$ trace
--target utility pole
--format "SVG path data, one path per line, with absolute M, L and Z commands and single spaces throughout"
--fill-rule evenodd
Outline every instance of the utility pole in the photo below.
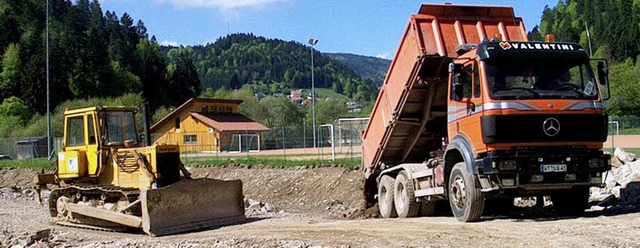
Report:
M 316 130 L 316 126 L 315 105 L 315 101 L 316 95 L 315 96 L 314 68 L 314 62 L 313 58 L 314 50 L 314 46 L 318 43 L 318 39 L 310 38 L 308 42 L 311 46 L 311 83 L 312 89 L 311 93 L 312 101 L 312 114 L 313 128 L 312 126 L 313 132 L 313 139 L 314 143 L 313 147 L 315 148 L 317 147 Z
M 49 0 L 46 0 L 46 89 L 47 125 L 47 155 L 49 159 L 52 157 L 52 147 L 51 126 L 50 100 L 50 75 L 49 69 L 50 71 L 49 60 Z

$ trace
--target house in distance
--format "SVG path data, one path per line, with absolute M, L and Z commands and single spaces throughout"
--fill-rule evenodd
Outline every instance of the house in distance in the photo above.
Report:
M 178 144 L 182 152 L 237 152 L 260 149 L 260 134 L 270 129 L 264 125 L 255 121 L 244 115 L 238 113 L 238 106 L 244 101 L 240 100 L 208 99 L 201 98 L 191 98 L 150 127 L 154 143 L 167 144 Z

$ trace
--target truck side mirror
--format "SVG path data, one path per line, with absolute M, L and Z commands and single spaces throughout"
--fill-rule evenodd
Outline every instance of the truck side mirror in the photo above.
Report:
M 598 80 L 599 84 L 604 85 L 608 84 L 608 69 L 605 61 L 600 60 L 602 61 L 598 61 L 597 68 L 597 72 Z
M 463 65 L 461 64 L 449 63 L 448 70 L 449 73 L 451 73 L 455 74 L 460 73 L 463 69 Z
M 598 83 L 600 86 L 599 88 L 601 97 L 603 101 L 605 101 L 609 100 L 611 96 L 610 85 L 608 79 L 608 65 L 606 60 L 602 59 L 591 59 L 592 62 L 597 62 L 597 63 L 595 67 L 596 75 Z

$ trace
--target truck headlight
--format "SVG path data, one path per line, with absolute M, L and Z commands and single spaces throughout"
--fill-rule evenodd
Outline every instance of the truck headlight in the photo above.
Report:
M 502 182 L 502 186 L 507 187 L 511 187 L 515 186 L 515 180 L 513 179 L 502 179 L 501 182 Z
M 505 161 L 500 161 L 498 165 L 498 169 L 501 170 L 515 170 L 517 166 L 517 162 L 514 160 L 503 160 Z

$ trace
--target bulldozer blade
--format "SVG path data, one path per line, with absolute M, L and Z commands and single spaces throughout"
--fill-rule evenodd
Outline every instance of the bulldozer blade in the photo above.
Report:
M 192 179 L 178 182 L 162 188 L 141 191 L 142 223 L 143 231 L 152 236 L 160 236 L 210 228 L 245 222 L 242 182 L 238 180 L 225 181 L 212 179 Z

